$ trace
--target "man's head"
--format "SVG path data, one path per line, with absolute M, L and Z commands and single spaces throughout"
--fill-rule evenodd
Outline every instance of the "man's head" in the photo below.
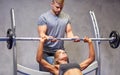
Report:
M 68 63 L 68 57 L 65 51 L 60 49 L 61 50 L 57 50 L 54 56 L 55 60 L 54 58 L 54 64 L 63 64 Z
M 62 10 L 62 9 L 64 5 L 64 0 L 52 0 L 51 6 L 52 8 L 53 13 L 58 16 Z

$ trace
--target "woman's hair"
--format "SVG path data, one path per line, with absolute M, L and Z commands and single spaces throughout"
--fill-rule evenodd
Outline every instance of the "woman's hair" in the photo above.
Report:
M 60 50 L 63 50 L 61 49 L 60 49 L 56 51 L 54 55 L 54 65 L 60 64 L 59 63 L 57 60 L 58 56 L 59 58 Z M 69 64 L 69 59 L 67 60 L 68 62 Z
M 59 56 L 60 52 L 59 51 L 60 49 L 56 51 L 54 55 L 54 65 L 59 64 L 59 61 L 58 63 L 57 59 Z

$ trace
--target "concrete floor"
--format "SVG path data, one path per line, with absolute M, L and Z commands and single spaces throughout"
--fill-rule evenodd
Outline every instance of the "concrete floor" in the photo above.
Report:
M 89 13 L 90 10 L 94 10 L 98 23 L 98 24 L 100 31 L 101 37 L 109 37 L 110 32 L 113 30 L 120 32 L 120 14 L 119 16 L 120 10 L 120 0 L 66 0 L 65 2 L 65 6 L 63 10 L 64 11 L 68 13 L 71 17 L 72 26 L 74 34 L 77 35 L 82 38 L 83 37 L 86 35 L 90 37 L 94 37 L 92 22 Z M 6 33 L 7 29 L 11 27 L 10 9 L 13 8 L 15 9 L 16 31 L 16 35 L 18 36 L 31 37 L 38 37 L 37 28 L 37 21 L 39 16 L 43 13 L 50 9 L 50 0 L 0 0 L 0 37 L 5 36 L 6 36 Z M 120 70 L 120 63 L 119 59 L 120 55 L 120 47 L 116 49 L 113 49 L 110 47 L 108 42 L 101 42 L 101 46 L 100 44 L 101 50 L 101 75 L 119 75 L 120 73 L 119 68 Z M 38 45 L 38 42 L 32 41 L 32 42 L 18 41 L 17 44 L 16 49 L 17 47 L 17 62 L 22 65 L 30 68 L 38 70 L 38 64 L 35 59 L 37 49 Z M 88 53 L 88 49 L 87 45 L 82 42 L 78 43 L 70 42 L 66 41 L 65 44 L 66 52 L 67 50 L 70 60 L 70 62 L 78 62 L 78 63 L 82 61 L 87 57 Z M 6 46 L 6 42 L 0 42 L 0 75 L 13 75 L 13 57 L 12 49 L 10 50 L 8 50 Z M 91 73 L 87 74 L 89 75 L 95 75 L 94 71 Z

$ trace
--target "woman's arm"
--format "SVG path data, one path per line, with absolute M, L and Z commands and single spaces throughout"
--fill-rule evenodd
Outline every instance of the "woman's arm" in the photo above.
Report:
M 46 37 L 42 37 L 39 44 L 37 53 L 36 58 L 37 62 L 41 64 L 42 66 L 43 64 L 43 68 L 44 67 L 49 71 L 54 74 L 58 73 L 58 71 L 55 67 L 55 66 L 50 64 L 45 60 L 44 60 L 42 56 L 43 54 L 43 46 L 46 39 Z
M 95 59 L 95 54 L 94 47 L 92 41 L 92 40 L 87 37 L 85 37 L 84 42 L 88 42 L 89 48 L 89 56 L 86 60 L 81 63 L 80 64 L 81 70 L 83 70 L 87 68 Z

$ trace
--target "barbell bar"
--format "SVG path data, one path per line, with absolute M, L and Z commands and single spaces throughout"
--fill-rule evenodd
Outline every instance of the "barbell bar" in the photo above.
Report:
M 38 41 L 42 38 L 36 37 L 16 37 L 12 39 L 15 41 Z M 115 39 L 116 38 L 113 37 L 109 38 L 89 38 L 93 41 L 111 41 Z M 76 40 L 76 38 L 55 38 L 56 40 L 60 40 L 69 41 Z M 9 40 L 9 37 L 0 37 L 0 41 L 5 41 Z M 77 38 L 78 40 L 83 41 L 85 39 L 83 38 Z M 53 38 L 49 38 L 48 40 L 53 40 Z
M 14 36 L 12 29 L 8 29 L 7 32 L 7 37 L 0 37 L 0 41 L 7 41 L 7 48 L 10 49 L 12 48 L 14 40 L 15 41 L 40 41 L 41 38 L 37 37 L 14 37 L 13 34 Z M 113 48 L 118 48 L 120 43 L 120 36 L 118 32 L 116 31 L 112 31 L 109 36 L 109 38 L 89 38 L 93 41 L 109 41 L 110 46 Z M 60 40 L 69 41 L 76 40 L 76 38 L 55 38 L 56 39 L 56 40 Z M 77 37 L 78 40 L 83 41 L 84 39 L 85 38 L 80 38 L 78 39 Z M 50 40 L 54 39 L 54 38 L 49 38 L 48 40 Z

